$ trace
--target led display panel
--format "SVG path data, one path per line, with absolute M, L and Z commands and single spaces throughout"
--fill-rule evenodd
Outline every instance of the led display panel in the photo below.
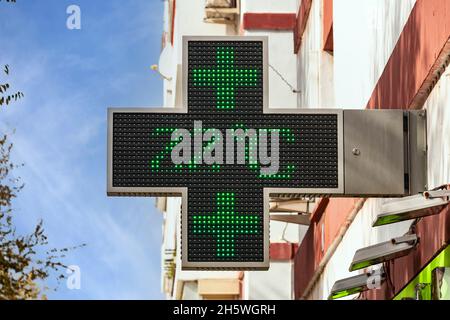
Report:
M 182 261 L 184 269 L 267 269 L 269 265 L 269 241 L 267 197 L 268 193 L 319 194 L 342 193 L 342 110 L 318 111 L 277 109 L 269 110 L 267 106 L 267 38 L 186 38 L 184 42 L 184 84 L 186 109 L 109 109 L 108 195 L 177 195 L 183 197 L 182 220 Z

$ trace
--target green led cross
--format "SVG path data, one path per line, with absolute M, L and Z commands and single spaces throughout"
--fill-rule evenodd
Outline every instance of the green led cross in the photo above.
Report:
M 161 151 L 156 154 L 151 158 L 150 163 L 150 170 L 155 173 L 160 172 L 167 173 L 171 173 L 175 172 L 180 173 L 183 169 L 187 169 L 191 172 L 198 172 L 201 168 L 199 164 L 195 163 L 195 155 L 189 164 L 182 164 L 174 165 L 169 168 L 161 167 L 161 163 L 166 157 L 170 158 L 171 153 L 173 149 L 180 141 L 168 141 L 164 146 Z M 153 130 L 152 135 L 157 137 L 161 135 L 165 135 L 169 136 L 178 128 L 174 127 L 158 127 Z M 206 168 L 207 172 L 214 173 L 220 172 L 221 164 L 214 164 Z M 215 143 L 214 139 L 210 141 L 204 141 L 203 152 L 204 152 L 210 148 L 213 148 Z M 203 134 L 207 131 L 213 128 L 203 128 Z
M 236 68 L 234 62 L 234 48 L 230 47 L 217 47 L 216 57 L 217 65 L 215 69 L 211 69 L 201 68 L 193 70 L 193 80 L 194 86 L 207 87 L 214 87 L 216 90 L 217 109 L 234 109 L 235 105 L 235 90 L 237 87 L 256 86 L 259 78 L 260 78 L 260 69 L 248 69 Z
M 217 210 L 216 212 L 203 215 L 193 215 L 193 233 L 200 234 L 211 234 L 216 236 L 216 255 L 219 257 L 231 257 L 235 256 L 235 236 L 242 234 L 255 234 L 259 231 L 260 225 L 259 223 L 260 217 L 254 214 L 237 214 L 235 211 L 235 200 L 234 193 L 222 192 L 216 194 L 216 204 Z

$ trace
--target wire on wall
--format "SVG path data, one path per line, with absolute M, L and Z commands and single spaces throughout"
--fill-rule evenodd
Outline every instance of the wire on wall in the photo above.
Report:
M 278 70 L 270 64 L 269 65 L 269 66 L 280 78 L 291 90 L 294 93 L 300 93 L 300 90 L 297 89 L 292 86 Z

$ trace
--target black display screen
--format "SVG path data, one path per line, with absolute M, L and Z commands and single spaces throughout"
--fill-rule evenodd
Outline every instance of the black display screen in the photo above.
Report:
M 187 230 L 181 230 L 188 234 L 187 259 L 193 262 L 261 262 L 264 258 L 264 233 L 264 204 L 263 188 L 280 188 L 331 189 L 338 188 L 338 115 L 333 113 L 263 114 L 264 80 L 263 41 L 191 41 L 188 46 L 187 113 L 167 113 L 147 111 L 139 112 L 113 111 L 112 120 L 112 187 L 132 190 L 144 188 L 168 188 L 187 187 Z M 271 156 L 269 162 L 261 156 L 262 142 L 261 131 L 267 134 L 266 154 Z M 177 164 L 173 158 L 174 150 L 179 150 L 182 142 L 185 147 L 175 155 L 182 155 L 186 161 Z M 176 140 L 173 135 L 183 129 L 186 135 Z M 206 163 L 206 152 L 215 159 L 215 163 Z M 214 130 L 214 138 L 205 139 L 205 135 Z M 238 130 L 248 136 L 237 136 Z M 242 143 L 243 149 L 238 148 L 240 138 Z M 238 163 L 238 159 L 243 159 L 245 163 Z M 233 130 L 236 135 L 228 137 Z M 231 140 L 234 144 L 233 148 L 229 147 Z M 274 169 L 264 172 L 264 168 Z

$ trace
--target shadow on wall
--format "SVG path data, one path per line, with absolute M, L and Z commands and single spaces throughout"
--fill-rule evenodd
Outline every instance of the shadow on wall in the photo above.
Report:
M 403 30 L 382 74 L 381 75 L 366 108 L 375 109 L 408 109 L 411 104 L 418 86 L 421 86 L 416 82 L 421 81 L 417 77 L 421 62 L 429 60 L 428 51 L 421 51 L 421 39 L 420 35 L 426 27 L 423 24 L 427 23 L 423 16 L 423 10 L 417 10 L 417 6 L 424 0 L 418 0 L 405 25 Z M 380 35 L 376 29 L 376 37 L 383 37 L 384 41 L 377 43 L 382 43 L 382 48 L 376 46 L 375 53 L 381 56 L 383 48 L 387 48 L 393 37 L 395 32 L 400 26 L 401 17 L 405 14 L 404 4 L 400 1 L 394 1 L 391 6 L 384 6 L 384 11 L 382 13 L 386 19 L 387 26 L 384 33 Z M 374 74 L 378 74 L 376 69 L 378 64 L 374 63 L 373 67 Z
M 443 75 L 436 88 L 437 90 L 432 93 L 426 103 L 428 128 L 427 136 L 428 142 L 428 179 L 429 187 L 433 188 L 450 182 L 450 142 L 448 138 L 450 135 L 450 110 L 449 106 L 450 100 L 450 70 L 448 69 Z

